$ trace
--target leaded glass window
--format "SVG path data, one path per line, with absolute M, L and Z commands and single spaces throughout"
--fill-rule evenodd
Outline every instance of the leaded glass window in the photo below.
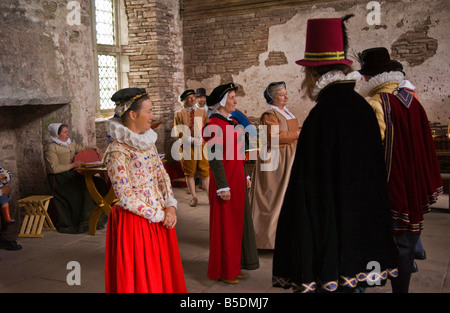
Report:
M 118 10 L 119 2 L 116 0 L 95 0 L 94 4 L 95 8 L 95 21 L 97 56 L 98 93 L 98 99 L 100 106 L 100 111 L 108 115 L 114 108 L 114 104 L 110 98 L 121 86 L 121 81 L 119 75 L 121 49 L 120 46 L 120 37 L 116 36 L 119 25 L 118 16 Z
M 98 54 L 98 66 L 100 106 L 101 110 L 108 110 L 114 108 L 114 104 L 111 100 L 111 97 L 118 88 L 117 71 L 117 63 L 116 56 L 112 55 L 104 55 Z
M 115 45 L 114 26 L 114 9 L 112 0 L 95 0 L 96 20 L 96 30 L 97 44 L 111 45 Z

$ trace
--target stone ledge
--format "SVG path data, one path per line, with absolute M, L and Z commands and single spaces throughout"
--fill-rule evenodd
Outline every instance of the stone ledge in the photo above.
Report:
M 0 98 L 0 107 L 7 106 L 13 106 L 36 105 L 62 105 L 69 104 L 73 98 L 69 97 L 62 96 L 61 97 L 57 97 L 35 98 L 28 98 L 24 99 L 14 98 Z

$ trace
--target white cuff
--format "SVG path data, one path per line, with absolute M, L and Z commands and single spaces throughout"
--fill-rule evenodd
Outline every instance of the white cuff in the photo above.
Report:
M 162 210 L 157 210 L 155 214 L 150 218 L 149 222 L 157 223 L 162 221 L 165 215 L 164 211 Z
M 220 193 L 224 191 L 228 191 L 231 189 L 229 187 L 225 187 L 225 188 L 218 189 L 217 191 L 217 195 L 220 196 Z
M 166 201 L 165 206 L 166 208 L 172 206 L 176 208 L 174 209 L 177 209 L 177 205 L 178 201 L 174 198 L 173 197 L 169 197 Z

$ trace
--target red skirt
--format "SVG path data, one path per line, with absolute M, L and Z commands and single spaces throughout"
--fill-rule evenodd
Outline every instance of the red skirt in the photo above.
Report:
M 105 258 L 105 293 L 186 293 L 186 287 L 175 229 L 167 229 L 160 223 L 150 223 L 146 220 L 118 206 L 113 206 L 108 219 Z

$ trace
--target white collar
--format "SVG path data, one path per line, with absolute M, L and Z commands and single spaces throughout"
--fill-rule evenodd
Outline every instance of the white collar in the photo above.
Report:
M 189 112 L 191 110 L 192 110 L 196 111 L 197 107 L 196 103 L 195 105 L 194 105 L 191 107 L 186 107 L 188 106 L 184 107 L 185 110 Z
M 157 134 L 151 129 L 141 134 L 138 134 L 130 130 L 128 127 L 124 126 L 119 118 L 112 118 L 107 121 L 106 126 L 106 130 L 107 134 L 117 141 L 128 145 L 138 150 L 145 150 L 149 148 L 154 145 L 157 139 Z
M 400 88 L 407 88 L 413 90 L 417 89 L 416 88 L 411 82 L 407 80 L 404 80 L 400 82 L 399 87 Z
M 71 139 L 69 138 L 64 142 L 58 139 L 59 138 L 51 137 L 52 141 L 59 145 L 66 147 L 68 147 L 71 142 Z
M 400 83 L 404 78 L 404 74 L 399 71 L 393 71 L 389 72 L 384 72 L 372 77 L 369 81 L 365 82 L 362 83 L 359 92 L 361 96 L 365 97 L 369 96 L 370 92 L 374 89 L 389 82 L 398 82 Z
M 227 120 L 232 121 L 231 116 L 232 118 L 232 114 L 231 113 L 227 115 L 227 116 L 223 114 L 218 110 L 216 111 L 215 112 L 215 113 L 220 115 L 227 119 Z
M 194 105 L 196 109 L 202 109 L 206 110 L 207 109 L 207 105 L 206 104 L 202 107 L 199 106 L 197 102 L 195 105 Z
M 312 94 L 314 97 L 318 95 L 322 89 L 323 89 L 328 85 L 337 81 L 354 81 L 358 80 L 362 77 L 360 73 L 356 71 L 351 72 L 346 75 L 341 71 L 337 70 L 333 70 L 324 74 L 317 80 L 316 85 Z
M 284 107 L 285 112 L 284 110 L 283 112 L 279 107 L 269 104 L 268 103 L 268 107 L 269 109 L 273 109 L 275 110 L 284 116 L 287 120 L 293 119 L 297 118 L 286 108 L 288 107 Z

